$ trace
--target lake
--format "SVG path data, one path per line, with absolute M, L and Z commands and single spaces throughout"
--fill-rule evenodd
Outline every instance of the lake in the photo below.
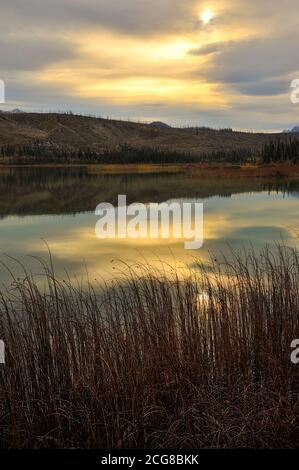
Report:
M 115 277 L 123 270 L 126 263 L 133 264 L 148 261 L 154 266 L 164 263 L 177 264 L 178 270 L 193 266 L 195 257 L 206 263 L 211 255 L 216 259 L 224 253 L 229 256 L 230 250 L 252 247 L 258 252 L 267 244 L 271 246 L 281 241 L 293 247 L 298 246 L 297 235 L 299 231 L 299 180 L 286 180 L 242 178 L 229 179 L 221 178 L 204 178 L 182 172 L 124 173 L 118 172 L 106 173 L 95 167 L 50 168 L 20 167 L 16 168 L 0 168 L 0 233 L 1 249 L 0 260 L 9 266 L 17 276 L 22 276 L 21 267 L 6 255 L 11 255 L 37 274 L 41 270 L 36 257 L 47 259 L 46 241 L 53 255 L 56 272 L 63 277 L 66 270 L 71 278 L 84 279 L 87 269 L 91 279 L 108 280 Z M 95 208 L 99 203 L 108 202 L 116 205 L 118 194 L 126 194 L 128 203 L 137 202 L 143 203 L 173 201 L 198 201 L 204 204 L 204 244 L 200 250 L 185 250 L 183 240 L 116 240 L 99 240 L 95 233 L 95 224 L 99 218 L 95 214 Z M 7 283 L 10 277 L 6 267 L 0 265 L 0 281 Z

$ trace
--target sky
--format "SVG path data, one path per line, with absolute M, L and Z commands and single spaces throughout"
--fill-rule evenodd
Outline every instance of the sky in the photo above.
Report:
M 253 130 L 277 131 L 299 125 L 298 106 L 290 102 L 291 81 L 299 78 L 298 46 L 299 42 L 299 0 L 252 0 L 248 2 L 240 0 L 14 0 L 0 0 L 0 79 L 5 82 L 6 104 L 0 105 L 2 109 L 20 108 L 24 110 L 41 112 L 70 110 L 81 113 L 140 121 L 160 120 L 175 126 L 193 125 Z

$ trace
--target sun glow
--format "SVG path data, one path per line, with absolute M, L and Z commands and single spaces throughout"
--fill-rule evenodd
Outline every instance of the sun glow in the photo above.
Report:
M 201 15 L 201 19 L 204 24 L 208 24 L 214 17 L 214 15 L 212 11 L 210 10 L 207 10 L 203 11 Z

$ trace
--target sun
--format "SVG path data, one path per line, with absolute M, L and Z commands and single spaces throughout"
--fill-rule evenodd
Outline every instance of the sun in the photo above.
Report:
M 206 10 L 201 13 L 201 19 L 204 24 L 208 24 L 214 17 L 214 15 L 212 11 L 210 10 Z

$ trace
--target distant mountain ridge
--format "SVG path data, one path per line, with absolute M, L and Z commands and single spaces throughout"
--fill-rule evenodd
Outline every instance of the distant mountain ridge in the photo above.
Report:
M 289 129 L 282 131 L 285 133 L 299 133 L 299 126 L 295 126 L 291 129 Z
M 171 126 L 163 122 L 159 121 L 155 121 L 153 122 L 152 122 L 148 125 L 155 127 L 161 128 L 165 128 L 170 129 L 171 127 Z
M 26 112 L 17 108 L 14 109 L 9 111 L 1 110 L 0 111 L 1 114 L 23 114 Z

